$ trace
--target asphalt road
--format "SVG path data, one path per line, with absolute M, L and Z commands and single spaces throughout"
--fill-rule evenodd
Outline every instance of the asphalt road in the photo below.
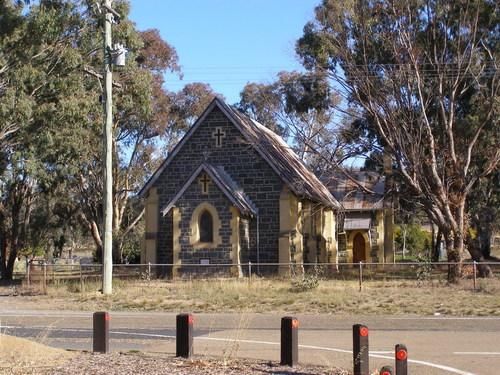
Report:
M 305 363 L 352 368 L 352 325 L 358 323 L 366 324 L 370 329 L 370 368 L 374 369 L 383 365 L 394 363 L 394 344 L 401 343 L 408 347 L 409 361 L 409 374 L 467 374 L 500 375 L 500 317 L 479 318 L 423 317 L 391 317 L 315 315 L 296 315 L 300 322 L 299 333 L 299 361 Z M 194 345 L 195 353 L 228 357 L 243 357 L 279 361 L 280 323 L 281 316 L 274 314 L 199 314 L 195 314 Z M 2 308 L 0 312 L 0 332 L 21 337 L 32 338 L 52 346 L 62 348 L 92 350 L 92 312 L 7 310 Z M 110 327 L 110 350 L 139 350 L 157 352 L 175 353 L 175 313 L 112 312 Z

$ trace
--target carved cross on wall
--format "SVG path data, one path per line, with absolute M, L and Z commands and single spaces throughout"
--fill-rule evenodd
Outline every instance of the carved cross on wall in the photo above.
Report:
M 206 174 L 203 174 L 203 175 L 199 180 L 200 183 L 202 188 L 202 193 L 204 194 L 208 194 L 208 186 L 210 182 L 210 180 Z
M 216 147 L 221 147 L 222 145 L 222 139 L 226 136 L 225 132 L 222 131 L 221 127 L 216 127 L 215 131 L 216 132 L 212 133 L 212 137 L 215 138 L 216 142 Z

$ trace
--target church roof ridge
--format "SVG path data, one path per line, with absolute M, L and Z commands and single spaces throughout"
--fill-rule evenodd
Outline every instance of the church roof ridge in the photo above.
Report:
M 318 201 L 335 208 L 340 208 L 340 205 L 324 184 L 318 179 L 314 173 L 309 170 L 286 142 L 277 134 L 268 128 L 234 108 L 223 103 L 226 107 L 233 115 L 239 123 L 243 133 L 250 137 L 254 146 L 292 191 L 298 196 L 314 201 Z
M 294 194 L 300 197 L 325 204 L 330 207 L 340 208 L 340 204 L 321 181 L 308 169 L 285 141 L 278 135 L 263 125 L 247 116 L 235 108 L 225 103 L 222 99 L 215 97 L 202 114 L 172 151 L 139 192 L 139 196 L 143 197 L 170 162 L 212 110 L 217 106 L 230 120 L 250 143 L 259 154 L 273 169 Z

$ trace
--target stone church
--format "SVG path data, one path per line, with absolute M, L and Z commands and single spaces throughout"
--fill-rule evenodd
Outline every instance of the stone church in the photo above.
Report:
M 216 97 L 147 182 L 139 194 L 144 199 L 146 210 L 146 229 L 144 245 L 141 254 L 141 263 L 170 264 L 166 272 L 168 276 L 182 276 L 198 269 L 192 265 L 223 264 L 230 274 L 240 276 L 247 271 L 238 265 L 249 263 L 274 263 L 275 265 L 263 268 L 262 273 L 289 273 L 289 265 L 277 267 L 276 263 L 335 263 L 337 259 L 336 232 L 336 213 L 340 206 L 332 194 L 301 161 L 284 140 L 267 128 L 226 104 Z

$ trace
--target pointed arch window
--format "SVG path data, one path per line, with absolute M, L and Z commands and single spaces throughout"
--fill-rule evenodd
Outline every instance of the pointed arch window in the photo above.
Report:
M 199 221 L 199 237 L 200 235 L 199 241 L 203 243 L 209 243 L 213 242 L 213 220 L 212 216 L 208 210 L 204 210 L 200 216 Z

